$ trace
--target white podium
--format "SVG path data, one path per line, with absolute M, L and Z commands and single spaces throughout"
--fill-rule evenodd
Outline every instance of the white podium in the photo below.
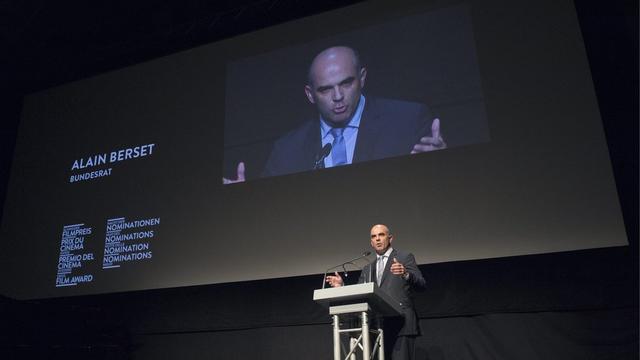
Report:
M 318 289 L 314 291 L 313 299 L 320 304 L 327 307 L 333 320 L 333 332 L 334 360 L 357 360 L 357 350 L 361 350 L 363 360 L 371 360 L 377 355 L 379 360 L 384 360 L 384 335 L 382 327 L 382 321 L 384 317 L 401 316 L 402 310 L 398 302 L 382 291 L 378 287 L 374 282 L 360 284 L 331 288 Z M 340 337 L 342 333 L 350 334 L 350 349 L 342 359 Z M 347 318 L 355 318 L 359 320 L 359 327 L 347 328 L 341 328 L 340 317 Z M 372 348 L 370 338 L 371 332 L 377 335 Z M 373 319 L 373 325 L 369 322 Z

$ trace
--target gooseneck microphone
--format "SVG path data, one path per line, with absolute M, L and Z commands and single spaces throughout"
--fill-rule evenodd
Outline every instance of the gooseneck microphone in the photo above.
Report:
M 334 270 L 340 268 L 342 268 L 346 277 L 347 277 L 346 273 L 346 265 L 350 264 L 362 271 L 362 267 L 358 266 L 354 262 L 363 258 L 365 258 L 371 254 L 371 251 L 365 251 L 359 256 L 350 260 L 329 268 L 324 272 L 322 289 L 324 289 L 326 284 L 326 277 L 329 272 L 329 271 Z
M 316 155 L 315 159 L 315 163 L 313 169 L 314 170 L 320 169 L 324 168 L 324 159 L 328 156 L 332 149 L 332 144 L 330 143 L 326 143 L 322 148 Z

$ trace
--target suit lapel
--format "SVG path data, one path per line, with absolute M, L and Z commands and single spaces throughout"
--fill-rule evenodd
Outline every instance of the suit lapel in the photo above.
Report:
M 370 160 L 373 156 L 373 152 L 376 142 L 376 136 L 379 135 L 378 127 L 379 123 L 379 115 L 376 109 L 375 99 L 372 97 L 366 98 L 365 107 L 360 122 L 354 155 L 353 162 L 357 162 Z
M 369 271 L 370 280 L 375 283 L 377 283 L 377 259 L 376 257 L 376 261 L 373 261 L 370 266 L 370 273 Z
M 316 120 L 308 126 L 305 135 L 303 154 L 304 164 L 302 164 L 304 170 L 309 167 L 312 167 L 315 162 L 315 158 L 321 149 L 321 143 L 319 126 L 318 124 L 319 120 Z
M 393 259 L 396 255 L 396 251 L 394 248 L 387 259 L 387 261 L 382 276 L 380 283 L 380 287 L 381 286 L 385 283 L 385 281 L 390 274 L 390 268 L 392 264 L 393 260 Z

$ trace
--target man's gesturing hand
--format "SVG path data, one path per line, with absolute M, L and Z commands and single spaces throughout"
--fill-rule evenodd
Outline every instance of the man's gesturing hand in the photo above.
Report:
M 394 256 L 393 261 L 393 262 L 390 268 L 391 273 L 397 275 L 403 275 L 406 273 L 406 269 L 402 263 L 398 262 L 398 261 Z
M 411 152 L 413 154 L 432 151 L 437 150 L 445 149 L 447 146 L 442 137 L 440 133 L 440 120 L 437 118 L 435 118 L 432 123 L 431 129 L 432 129 L 432 137 L 426 136 L 421 138 L 417 144 L 415 144 Z
M 338 287 L 343 286 L 343 280 L 340 275 L 336 272 L 335 271 L 334 275 L 327 275 L 325 281 L 332 287 Z
M 240 162 L 237 167 L 237 176 L 235 180 L 223 178 L 222 180 L 224 185 L 225 184 L 230 184 L 234 183 L 243 182 L 245 181 L 245 167 L 244 162 Z

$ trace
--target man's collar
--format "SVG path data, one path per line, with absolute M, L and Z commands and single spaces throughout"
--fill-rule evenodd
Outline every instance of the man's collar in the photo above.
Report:
M 378 258 L 384 256 L 389 257 L 393 250 L 394 249 L 390 246 L 387 250 L 383 255 L 380 255 L 376 254 Z

